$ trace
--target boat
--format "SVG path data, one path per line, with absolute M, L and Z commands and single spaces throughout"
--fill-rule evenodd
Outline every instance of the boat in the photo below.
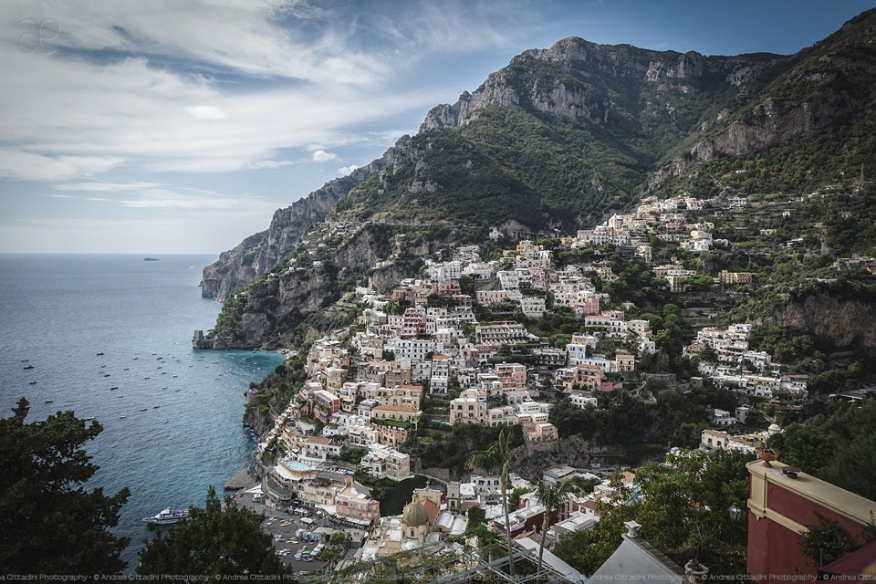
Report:
M 156 515 L 151 517 L 142 518 L 144 522 L 160 525 L 167 525 L 175 523 L 182 519 L 189 518 L 189 509 L 175 510 L 171 508 L 166 508 Z
M 38 382 L 36 381 L 30 381 L 29 383 L 30 385 L 34 385 Z
M 116 390 L 120 388 L 118 386 L 114 386 L 109 389 L 111 390 Z
M 96 355 L 99 356 L 103 356 L 104 354 L 104 352 L 97 352 Z
M 120 416 L 120 419 L 125 419 L 126 417 L 127 416 L 124 415 Z
M 45 402 L 46 404 L 50 404 L 53 403 L 53 400 L 46 400 Z
M 34 369 L 34 366 L 30 364 L 27 365 L 22 368 L 26 370 Z

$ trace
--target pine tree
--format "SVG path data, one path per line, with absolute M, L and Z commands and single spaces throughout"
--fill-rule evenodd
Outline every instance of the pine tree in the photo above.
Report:
M 115 536 L 107 529 L 117 526 L 120 510 L 131 494 L 126 487 L 113 496 L 104 495 L 102 487 L 88 492 L 83 486 L 98 469 L 82 447 L 84 443 L 97 437 L 103 429 L 99 423 L 77 419 L 72 411 L 59 412 L 43 421 L 24 423 L 30 409 L 27 400 L 22 398 L 14 409 L 12 417 L 0 419 L 0 573 L 33 574 L 119 574 L 126 566 L 119 556 L 129 542 L 128 538 Z

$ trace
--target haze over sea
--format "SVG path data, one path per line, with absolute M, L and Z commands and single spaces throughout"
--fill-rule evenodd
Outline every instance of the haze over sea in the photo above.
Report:
M 28 398 L 31 408 L 28 421 L 43 419 L 58 411 L 73 410 L 79 418 L 94 417 L 105 428 L 101 436 L 84 446 L 100 469 L 85 488 L 103 487 L 111 495 L 127 485 L 132 492 L 115 533 L 132 538 L 124 557 L 131 572 L 136 565 L 136 554 L 149 534 L 142 519 L 167 507 L 203 506 L 208 486 L 214 485 L 221 498 L 224 483 L 249 464 L 257 443 L 253 435 L 241 426 L 245 391 L 250 381 L 259 381 L 283 361 L 276 353 L 194 351 L 190 346 L 194 329 L 211 329 L 222 306 L 211 299 L 201 299 L 199 285 L 202 267 L 215 260 L 212 255 L 157 255 L 158 261 L 144 261 L 143 255 L 0 255 L 0 416 L 7 417 L 20 397 Z

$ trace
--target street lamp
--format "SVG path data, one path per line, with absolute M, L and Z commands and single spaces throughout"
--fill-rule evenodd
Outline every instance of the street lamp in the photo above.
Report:
M 731 520 L 735 522 L 740 519 L 743 511 L 743 509 L 739 507 L 737 503 L 734 502 L 728 509 L 729 514 Z

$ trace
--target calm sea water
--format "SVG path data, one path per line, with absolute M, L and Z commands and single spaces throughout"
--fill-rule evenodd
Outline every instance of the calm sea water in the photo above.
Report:
M 95 417 L 105 430 L 85 447 L 100 469 L 86 487 L 102 486 L 110 494 L 127 485 L 132 493 L 123 509 L 117 533 L 132 538 L 124 557 L 131 572 L 136 565 L 136 554 L 149 534 L 142 519 L 168 506 L 179 508 L 203 504 L 209 485 L 215 486 L 221 497 L 223 484 L 248 465 L 257 443 L 253 435 L 241 426 L 245 391 L 250 381 L 259 381 L 283 360 L 275 353 L 194 351 L 190 344 L 194 329 L 211 329 L 222 306 L 212 300 L 201 298 L 198 286 L 202 267 L 216 259 L 211 256 L 156 256 L 160 261 L 144 261 L 142 256 L 118 255 L 0 255 L 0 416 L 5 417 L 22 396 L 31 404 L 29 420 L 44 419 L 54 412 L 72 410 L 81 418 Z

